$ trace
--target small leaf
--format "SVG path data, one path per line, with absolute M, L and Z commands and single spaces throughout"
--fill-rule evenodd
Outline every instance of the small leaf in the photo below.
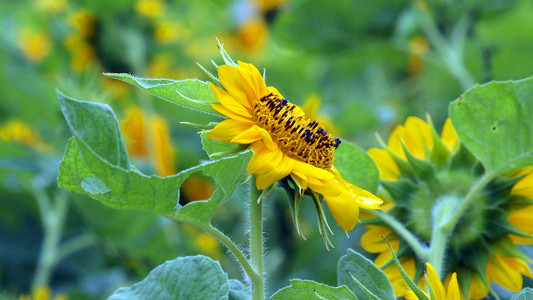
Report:
M 252 299 L 249 288 L 244 284 L 240 281 L 235 279 L 230 279 L 229 282 L 230 287 L 229 296 L 229 300 L 248 300 Z
M 346 141 L 343 141 L 339 147 L 335 152 L 335 160 L 334 165 L 342 175 L 344 179 L 357 186 L 373 193 L 376 193 L 379 182 L 379 172 L 372 158 L 364 151 L 356 145 Z
M 290 286 L 281 289 L 272 296 L 271 300 L 292 300 L 309 299 L 348 300 L 355 300 L 357 299 L 347 286 L 333 287 L 312 281 L 295 279 L 290 281 Z
M 105 76 L 123 81 L 137 87 L 142 89 L 151 94 L 162 99 L 183 107 L 221 117 L 219 113 L 210 106 L 211 103 L 218 103 L 212 91 L 209 83 L 201 81 L 197 79 L 175 80 L 169 79 L 143 78 L 124 73 L 104 73 Z
M 346 285 L 355 295 L 358 299 L 369 299 L 367 293 L 351 278 L 350 274 L 358 280 L 363 286 L 380 299 L 384 300 L 388 299 L 395 300 L 396 298 L 392 287 L 387 277 L 382 270 L 375 266 L 373 262 L 351 249 L 348 249 L 347 254 L 341 257 L 339 260 L 337 268 L 337 279 L 339 285 Z
M 476 86 L 466 92 L 458 99 L 450 104 L 450 117 L 460 139 L 475 156 L 479 158 L 488 171 L 498 170 L 502 172 L 509 171 L 528 165 L 533 164 L 533 112 L 533 77 L 518 81 L 496 82 Z
M 198 256 L 180 257 L 174 260 L 168 261 L 157 267 L 150 272 L 145 279 L 129 287 L 118 288 L 108 299 L 112 300 L 127 299 L 221 299 L 227 299 L 230 288 L 227 275 L 221 268 L 219 263 L 205 256 L 199 255 Z
M 522 290 L 514 295 L 510 300 L 528 300 L 533 299 L 533 289 L 532 289 L 528 287 L 523 289 Z

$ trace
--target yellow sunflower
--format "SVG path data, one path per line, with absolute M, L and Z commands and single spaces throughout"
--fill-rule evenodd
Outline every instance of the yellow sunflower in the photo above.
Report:
M 218 73 L 223 89 L 211 84 L 212 90 L 220 104 L 212 104 L 213 108 L 230 119 L 222 121 L 209 132 L 208 137 L 215 140 L 231 143 L 251 145 L 254 154 L 246 169 L 248 173 L 256 175 L 256 186 L 260 191 L 289 175 L 302 190 L 310 189 L 322 195 L 339 226 L 347 231 L 353 229 L 357 221 L 360 207 L 368 209 L 379 209 L 382 200 L 371 193 L 355 186 L 343 179 L 334 166 L 335 150 L 341 141 L 327 132 L 315 121 L 307 119 L 301 108 L 289 102 L 273 87 L 268 87 L 258 70 L 252 64 L 241 62 L 234 66 L 224 65 L 218 67 Z
M 431 213 L 434 203 L 448 199 L 464 197 L 472 183 L 483 171 L 480 164 L 476 161 L 472 162 L 472 157 L 462 145 L 449 119 L 445 122 L 440 138 L 430 124 L 418 118 L 409 117 L 405 123 L 394 128 L 388 140 L 386 149 L 370 148 L 368 152 L 377 164 L 385 193 L 390 203 L 386 213 L 396 216 L 422 242 L 429 243 L 431 239 Z M 527 167 L 515 172 L 511 177 L 501 178 L 505 183 L 499 187 L 499 181 L 495 181 L 479 195 L 474 207 L 462 217 L 462 223 L 454 229 L 449 240 L 448 250 L 450 263 L 445 267 L 448 280 L 457 269 L 459 281 L 467 299 L 482 299 L 490 293 L 487 284 L 494 282 L 511 291 L 517 292 L 522 288 L 523 276 L 532 277 L 532 273 L 526 262 L 522 258 L 498 251 L 499 244 L 509 239 L 515 244 L 533 244 L 531 224 L 533 224 L 533 167 Z M 375 264 L 383 269 L 393 286 L 396 296 L 408 297 L 409 288 L 403 280 L 394 265 L 390 264 L 392 255 L 382 237 L 387 237 L 394 251 L 402 253 L 399 259 L 406 272 L 415 280 L 417 268 L 422 268 L 422 263 L 416 260 L 416 256 L 407 246 L 398 251 L 403 242 L 400 236 L 385 224 L 372 220 L 360 243 L 366 251 L 377 254 Z M 484 269 L 478 270 L 468 261 L 473 259 L 468 255 L 477 251 L 485 253 L 488 258 Z M 431 166 L 433 172 L 425 173 L 426 179 L 413 171 L 412 158 Z M 444 153 L 448 160 L 439 165 L 435 164 L 435 152 Z M 505 218 L 517 229 L 511 232 L 498 224 Z M 425 289 L 425 281 L 423 277 L 418 276 L 417 283 L 421 288 Z M 508 189 L 509 178 L 520 178 Z M 461 279 L 462 274 L 460 270 L 468 270 L 468 275 Z M 495 208 L 490 201 L 503 204 Z M 448 297 L 436 299 L 457 299 Z

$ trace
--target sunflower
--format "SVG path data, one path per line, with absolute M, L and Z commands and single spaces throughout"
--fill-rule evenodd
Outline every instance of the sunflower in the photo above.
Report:
M 319 123 L 307 118 L 301 108 L 289 102 L 274 87 L 268 87 L 256 67 L 249 63 L 239 62 L 236 66 L 224 65 L 217 67 L 222 88 L 212 84 L 212 90 L 219 104 L 212 104 L 213 108 L 228 118 L 217 125 L 209 132 L 208 138 L 224 142 L 249 145 L 254 153 L 247 167 L 247 172 L 256 176 L 256 185 L 258 190 L 262 190 L 287 177 L 294 181 L 301 191 L 309 189 L 323 196 L 334 218 L 340 227 L 346 231 L 352 230 L 357 222 L 360 207 L 368 209 L 378 209 L 382 200 L 371 193 L 355 186 L 343 179 L 333 164 L 335 157 L 335 150 L 341 142 L 339 138 L 334 137 L 321 127 Z
M 528 167 L 511 174 L 495 178 L 486 186 L 449 236 L 443 270 L 448 279 L 455 271 L 464 297 L 468 299 L 480 299 L 488 295 L 490 283 L 494 282 L 511 291 L 517 292 L 522 288 L 523 276 L 533 277 L 526 261 L 530 261 L 515 245 L 533 244 L 531 225 L 533 221 L 533 167 Z M 414 117 L 409 117 L 405 123 L 394 128 L 384 149 L 371 148 L 367 151 L 379 168 L 383 190 L 381 195 L 392 203 L 385 209 L 388 214 L 395 217 L 424 244 L 429 244 L 432 236 L 432 213 L 436 205 L 445 201 L 460 201 L 467 193 L 475 180 L 484 173 L 483 167 L 461 143 L 450 120 L 446 120 L 440 138 L 431 124 Z M 405 296 L 410 290 L 391 262 L 392 256 L 381 236 L 386 236 L 395 252 L 400 253 L 399 258 L 402 265 L 420 287 L 425 287 L 425 281 L 421 274 L 423 264 L 400 235 L 379 219 L 365 220 L 369 225 L 361 240 L 362 247 L 368 252 L 377 254 L 375 264 L 382 268 L 391 281 L 397 296 Z

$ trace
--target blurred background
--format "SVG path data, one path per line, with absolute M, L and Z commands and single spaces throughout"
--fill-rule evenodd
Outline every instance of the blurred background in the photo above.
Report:
M 182 121 L 201 123 L 213 121 L 209 116 L 181 109 L 120 82 L 105 78 L 101 72 L 125 72 L 141 76 L 180 79 L 193 78 L 208 79 L 196 63 L 215 73 L 211 59 L 222 65 L 217 46 L 217 37 L 234 59 L 251 62 L 261 70 L 266 68 L 266 80 L 291 101 L 302 106 L 308 115 L 319 120 L 329 131 L 366 149 L 377 145 L 376 132 L 386 139 L 394 126 L 412 115 L 424 118 L 428 112 L 438 130 L 446 119 L 448 104 L 474 84 L 494 80 L 515 80 L 533 75 L 533 2 L 526 0 L 478 0 L 390 1 L 338 0 L 333 2 L 316 0 L 114 0 L 1 0 L 0 5 L 0 224 L 0 299 L 32 298 L 31 289 L 39 292 L 33 299 L 103 299 L 119 287 L 137 282 L 156 266 L 178 256 L 204 254 L 220 261 L 230 278 L 243 279 L 233 258 L 215 240 L 194 228 L 145 212 L 112 210 L 87 197 L 61 191 L 57 186 L 58 167 L 70 134 L 59 110 L 56 91 L 81 99 L 110 104 L 119 119 L 133 163 L 146 174 L 170 175 L 208 159 L 202 149 L 197 129 L 177 124 Z M 286 197 L 281 191 L 275 191 L 266 201 L 267 266 L 269 294 L 288 284 L 290 278 L 299 277 L 336 285 L 336 263 L 348 246 L 362 252 L 358 241 L 363 227 L 358 225 L 348 240 L 330 217 L 336 249 L 327 252 L 319 235 L 313 204 L 309 201 L 304 202 L 301 222 L 308 241 L 302 240 L 295 232 Z M 242 186 L 230 201 L 218 210 L 214 223 L 243 245 L 246 220 L 246 191 Z M 214 186 L 207 178 L 197 176 L 188 180 L 181 189 L 181 203 L 209 198 Z

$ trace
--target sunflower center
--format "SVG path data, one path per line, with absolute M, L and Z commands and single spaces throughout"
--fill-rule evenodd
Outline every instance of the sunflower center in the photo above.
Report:
M 297 106 L 274 94 L 270 93 L 254 103 L 254 109 L 255 117 L 258 124 L 270 133 L 273 139 L 283 151 L 291 157 L 320 168 L 326 169 L 331 167 L 335 157 L 334 152 L 341 142 L 340 138 L 334 137 L 321 127 L 318 122 L 305 118 L 304 114 L 298 114 L 294 112 Z

